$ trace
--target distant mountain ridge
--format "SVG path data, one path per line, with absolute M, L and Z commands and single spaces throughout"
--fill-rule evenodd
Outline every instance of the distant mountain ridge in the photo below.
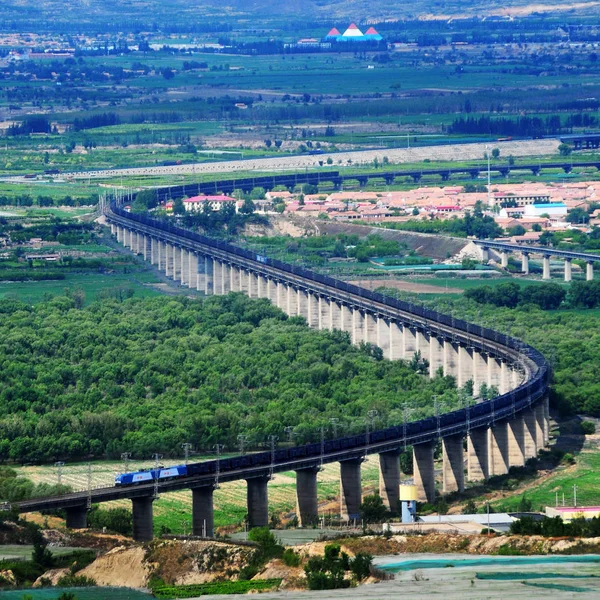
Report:
M 409 3 L 378 0 L 229 0 L 223 2 L 216 0 L 78 0 L 4 0 L 0 4 L 0 20 L 3 30 L 9 25 L 29 24 L 50 28 L 57 23 L 93 23 L 112 22 L 142 26 L 154 23 L 160 28 L 162 24 L 193 22 L 200 19 L 239 20 L 247 26 L 260 28 L 261 24 L 271 21 L 285 19 L 294 20 L 305 19 L 332 22 L 342 19 L 365 22 L 392 19 L 437 18 L 499 14 L 524 15 L 533 12 L 549 12 L 555 10 L 579 11 L 588 15 L 592 11 L 597 13 L 600 3 L 596 1 L 573 2 L 568 0 L 553 0 L 532 4 L 524 0 L 506 0 L 500 5 L 482 0 L 469 0 L 463 3 L 456 0 L 419 0 Z

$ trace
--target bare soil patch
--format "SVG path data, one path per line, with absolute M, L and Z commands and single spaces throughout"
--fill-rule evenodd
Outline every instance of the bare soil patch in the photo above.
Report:
M 369 279 L 367 280 L 359 280 L 349 282 L 367 289 L 373 290 L 379 287 L 384 287 L 396 289 L 403 291 L 418 293 L 456 294 L 460 294 L 464 291 L 459 288 L 443 287 L 420 283 L 404 281 L 384 279 L 380 280 Z

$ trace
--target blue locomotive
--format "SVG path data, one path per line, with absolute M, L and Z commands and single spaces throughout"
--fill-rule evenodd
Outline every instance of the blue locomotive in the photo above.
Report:
M 186 465 L 179 465 L 167 468 L 161 467 L 157 469 L 144 469 L 139 471 L 119 474 L 115 476 L 115 486 L 126 486 L 152 482 L 156 480 L 164 481 L 184 477 L 188 475 L 188 469 Z

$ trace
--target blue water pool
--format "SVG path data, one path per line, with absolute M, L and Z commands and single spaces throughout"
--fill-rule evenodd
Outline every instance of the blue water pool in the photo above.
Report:
M 411 559 L 376 566 L 380 569 L 391 572 L 401 572 L 415 570 L 454 567 L 510 566 L 543 565 L 559 564 L 563 563 L 596 564 L 600 565 L 600 555 L 576 555 L 559 556 L 554 555 L 550 556 L 512 556 L 508 557 L 498 556 L 481 556 L 457 559 L 453 558 Z

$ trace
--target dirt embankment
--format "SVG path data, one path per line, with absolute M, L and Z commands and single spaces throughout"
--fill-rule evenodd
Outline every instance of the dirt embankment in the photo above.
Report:
M 456 255 L 469 244 L 469 240 L 436 235 L 393 230 L 362 225 L 327 222 L 318 222 L 318 228 L 321 234 L 337 235 L 341 233 L 350 234 L 357 234 L 362 237 L 373 234 L 380 235 L 383 239 L 396 241 L 423 256 L 438 260 L 445 260 Z
M 509 548 L 516 553 L 524 555 L 555 554 L 580 554 L 597 553 L 600 547 L 600 538 L 547 538 L 540 536 L 502 536 L 443 534 L 429 534 L 408 536 L 400 535 L 393 536 L 387 539 L 380 536 L 368 536 L 359 538 L 345 539 L 341 541 L 345 547 L 354 552 L 367 552 L 373 555 L 384 555 L 410 553 L 459 553 L 485 555 L 497 554 L 501 547 Z
M 180 585 L 205 583 L 221 578 L 236 579 L 240 569 L 247 565 L 255 551 L 254 548 L 214 542 L 158 540 L 146 546 L 127 547 L 123 546 L 115 548 L 100 557 L 77 574 L 94 579 L 98 585 L 107 586 L 142 588 L 147 586 L 151 577 L 157 577 L 169 584 Z

